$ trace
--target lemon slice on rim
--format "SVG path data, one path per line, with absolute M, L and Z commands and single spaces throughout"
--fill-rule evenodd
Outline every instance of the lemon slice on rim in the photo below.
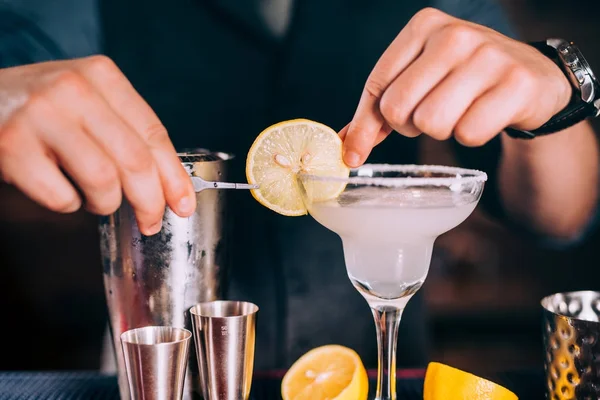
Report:
M 462 400 L 466 399 L 473 400 L 518 400 L 518 397 L 512 392 L 502 386 L 490 381 L 452 367 L 443 364 L 432 362 L 428 366 L 424 383 L 424 400 Z
M 337 345 L 327 345 L 313 349 L 298 359 L 284 376 L 281 387 L 282 400 L 367 400 L 368 392 L 368 375 L 358 354 L 351 349 Z
M 334 130 L 323 124 L 305 119 L 295 119 L 274 124 L 259 134 L 249 150 L 246 163 L 246 175 L 249 183 L 259 185 L 259 189 L 254 189 L 250 192 L 258 202 L 277 213 L 288 216 L 298 216 L 307 214 L 307 210 L 302 198 L 301 189 L 297 176 L 301 173 L 331 177 L 348 178 L 349 169 L 342 160 L 342 141 Z M 344 190 L 346 184 L 345 180 L 329 181 L 306 183 L 312 185 L 309 191 L 314 201 L 323 201 L 335 198 Z

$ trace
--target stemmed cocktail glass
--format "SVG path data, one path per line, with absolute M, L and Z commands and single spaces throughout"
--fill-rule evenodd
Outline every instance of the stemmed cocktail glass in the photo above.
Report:
M 355 287 L 367 301 L 374 316 L 378 338 L 378 372 L 376 400 L 396 400 L 396 345 L 399 325 L 403 311 L 411 297 L 420 289 L 428 273 L 434 242 L 438 236 L 452 229 L 464 221 L 474 210 L 481 196 L 487 176 L 483 172 L 459 168 L 438 166 L 394 165 L 367 165 L 351 170 L 349 178 L 318 175 L 302 174 L 298 177 L 304 202 L 311 215 L 321 224 L 339 235 L 342 240 L 348 276 Z M 336 191 L 337 186 L 339 195 L 332 199 L 320 199 L 313 194 Z

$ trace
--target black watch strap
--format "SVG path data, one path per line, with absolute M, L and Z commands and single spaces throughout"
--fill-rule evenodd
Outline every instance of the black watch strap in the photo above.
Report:
M 533 47 L 535 48 L 547 57 L 550 58 L 556 62 L 558 61 L 557 51 L 553 47 L 549 45 L 544 41 L 537 41 L 535 42 L 529 42 L 528 44 Z
M 560 131 L 572 126 L 584 120 L 595 113 L 595 109 L 593 105 L 582 101 L 574 96 L 574 98 L 565 109 L 557 114 L 542 126 L 532 131 L 519 130 L 512 128 L 506 128 L 505 131 L 510 137 L 525 139 L 532 139 L 538 136 L 546 135 Z
M 578 123 L 595 114 L 596 110 L 593 104 L 587 103 L 582 100 L 574 87 L 572 98 L 569 104 L 560 112 L 554 116 L 547 122 L 539 128 L 530 131 L 520 130 L 512 128 L 506 128 L 505 131 L 510 137 L 525 139 L 532 139 L 536 137 L 551 134 L 565 129 Z M 555 62 L 566 75 L 567 73 L 559 61 L 556 49 L 552 47 L 545 42 L 531 42 L 530 45 Z

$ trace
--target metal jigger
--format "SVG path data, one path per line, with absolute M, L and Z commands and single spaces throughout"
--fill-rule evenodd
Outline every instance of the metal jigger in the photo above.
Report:
M 557 293 L 544 298 L 541 303 L 543 310 L 543 338 L 546 355 L 545 360 L 547 399 L 557 400 L 600 399 L 600 331 L 600 292 L 590 291 L 576 291 L 578 292 Z
M 151 326 L 127 331 L 120 336 L 122 345 L 131 398 L 135 400 L 182 400 L 189 350 L 191 332 L 185 329 L 162 326 Z
M 205 400 L 247 400 L 250 394 L 254 362 L 256 315 L 259 309 L 256 305 L 248 302 L 230 301 L 213 301 L 196 305 L 190 309 L 202 391 Z

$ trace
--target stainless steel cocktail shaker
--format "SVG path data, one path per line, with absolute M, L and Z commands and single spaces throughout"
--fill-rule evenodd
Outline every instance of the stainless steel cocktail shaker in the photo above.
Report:
M 228 190 L 204 190 L 196 194 L 197 206 L 195 214 L 188 218 L 181 218 L 167 208 L 161 232 L 152 236 L 144 236 L 139 231 L 132 208 L 125 202 L 113 215 L 101 218 L 100 229 L 101 250 L 103 261 L 105 288 L 116 360 L 121 398 L 130 399 L 126 372 L 120 340 L 121 333 L 131 329 L 148 326 L 170 326 L 191 329 L 191 322 L 188 311 L 195 304 L 221 299 L 225 288 L 226 266 L 226 222 L 225 198 Z M 210 181 L 221 181 L 225 179 L 226 169 L 230 155 L 205 151 L 181 153 L 180 158 L 190 176 L 197 176 Z M 197 364 L 193 348 L 190 355 L 183 399 L 190 399 L 201 392 L 198 387 Z

